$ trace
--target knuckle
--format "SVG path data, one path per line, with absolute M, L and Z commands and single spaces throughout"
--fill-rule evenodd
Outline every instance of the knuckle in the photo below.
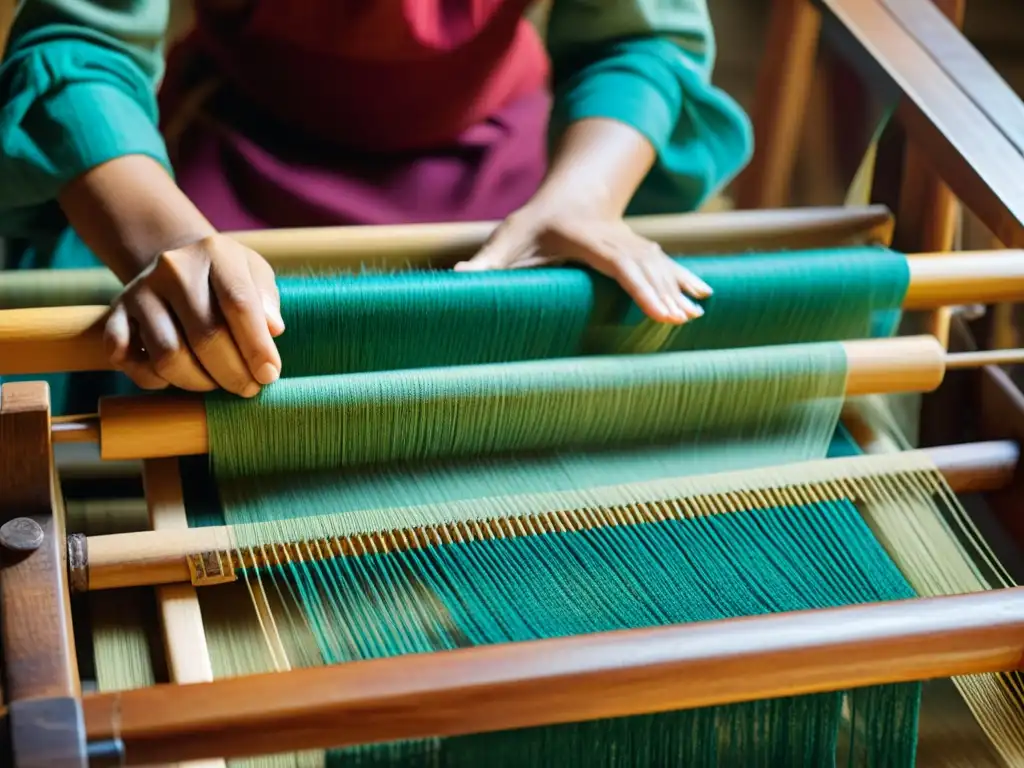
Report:
M 211 351 L 214 348 L 225 338 L 226 330 L 223 326 L 213 324 L 209 325 L 203 325 L 196 329 L 190 341 L 192 347 L 196 354 L 201 355 Z
M 162 377 L 165 377 L 180 369 L 185 360 L 185 353 L 178 347 L 163 347 L 156 349 L 148 349 L 149 358 L 156 373 Z
M 145 369 L 134 366 L 124 368 L 124 373 L 139 387 L 146 390 L 159 390 L 167 388 L 169 386 L 168 382 L 162 379 L 155 374 Z
M 173 280 L 179 282 L 183 282 L 189 270 L 191 259 L 189 254 L 182 248 L 161 253 L 154 262 L 153 275 L 163 280 Z
M 239 282 L 233 281 L 223 286 L 219 293 L 218 300 L 222 312 L 238 314 L 246 311 L 250 305 L 250 294 L 244 285 Z
M 640 250 L 641 255 L 646 259 L 653 261 L 659 261 L 667 258 L 667 255 L 661 247 L 661 246 L 656 243 L 645 240 Z

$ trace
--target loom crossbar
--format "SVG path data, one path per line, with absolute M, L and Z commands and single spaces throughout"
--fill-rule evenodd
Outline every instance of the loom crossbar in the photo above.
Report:
M 69 539 L 68 567 L 70 580 L 77 590 L 98 590 L 188 582 L 205 585 L 233 580 L 235 567 L 265 563 L 238 562 L 230 527 L 224 526 L 205 527 L 113 534 L 88 537 L 77 535 Z M 994 491 L 1009 486 L 1018 466 L 1019 448 L 1012 441 L 993 441 L 982 443 L 928 449 L 921 451 L 944 477 L 951 489 L 957 493 Z M 341 547 L 327 544 L 323 548 L 323 554 L 343 554 Z M 195 562 L 217 564 L 209 569 L 217 571 L 207 579 L 206 564 L 197 569 Z M 809 462 L 804 465 L 809 476 L 813 473 L 812 466 L 822 462 Z
M 76 306 L 0 310 L 0 375 L 39 374 L 107 370 L 112 367 L 103 342 L 103 321 L 108 308 L 104 306 Z M 903 304 L 904 309 L 913 311 L 962 304 L 989 304 L 1015 300 L 1024 293 L 1024 251 L 1005 250 L 943 254 L 924 254 L 908 257 L 910 280 Z
M 235 757 L 438 736 L 448 736 L 642 714 L 925 679 L 1018 669 L 1024 656 L 1024 587 L 969 595 L 895 602 L 465 649 L 234 678 L 185 686 L 163 685 L 123 692 L 88 695 L 82 701 L 89 741 L 121 738 L 127 766 L 216 757 Z
M 54 425 L 54 441 L 59 442 L 99 442 L 102 459 L 111 460 L 135 460 L 206 454 L 209 448 L 205 406 L 202 398 L 193 396 L 143 396 L 101 398 L 97 424 L 94 416 L 81 416 L 58 420 Z M 848 368 L 846 394 L 850 396 L 932 391 L 942 383 L 947 357 L 942 345 L 931 335 L 843 342 Z M 992 363 L 987 357 L 977 364 Z

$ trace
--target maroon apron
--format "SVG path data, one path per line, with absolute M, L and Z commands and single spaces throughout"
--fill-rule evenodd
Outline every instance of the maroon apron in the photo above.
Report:
M 178 183 L 218 229 L 229 230 L 275 227 L 500 219 L 523 204 L 535 190 L 544 174 L 549 100 L 546 89 L 548 65 L 538 36 L 522 15 L 530 0 L 255 0 L 250 9 L 225 16 L 199 0 L 196 29 L 172 51 L 160 98 Z M 196 94 L 207 93 L 196 109 Z

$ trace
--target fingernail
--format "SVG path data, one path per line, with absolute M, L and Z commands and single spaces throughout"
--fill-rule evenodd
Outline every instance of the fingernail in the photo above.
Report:
M 709 296 L 712 295 L 713 291 L 711 287 L 702 281 L 698 279 L 696 287 L 707 295 Z
M 653 303 L 659 314 L 672 318 L 678 317 L 678 310 L 658 298 Z
M 260 367 L 256 373 L 256 379 L 260 384 L 267 385 L 277 381 L 280 375 L 279 369 L 270 363 L 266 363 Z M 260 390 L 257 386 L 256 391 Z
M 260 386 L 254 382 L 249 384 L 245 387 L 241 393 L 242 397 L 249 398 L 255 397 L 260 391 Z
M 699 305 L 694 303 L 692 306 L 692 310 L 695 317 L 699 317 L 703 316 L 705 312 L 703 308 Z

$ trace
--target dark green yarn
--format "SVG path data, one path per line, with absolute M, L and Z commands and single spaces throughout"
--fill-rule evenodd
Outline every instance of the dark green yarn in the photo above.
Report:
M 652 325 L 614 282 L 592 272 L 571 268 L 482 273 L 423 272 L 377 275 L 283 278 L 278 280 L 287 330 L 279 342 L 286 377 L 567 357 L 652 350 L 629 348 L 638 342 L 633 332 L 638 328 L 663 332 L 655 349 L 680 351 L 866 338 L 886 325 L 885 318 L 900 308 L 910 279 L 906 258 L 887 249 L 866 247 L 763 254 L 687 258 L 678 260 L 712 286 L 715 294 L 704 302 L 705 316 L 675 330 Z
M 820 504 L 748 511 L 687 520 L 439 546 L 385 555 L 344 558 L 263 571 L 263 578 L 281 578 L 299 597 L 326 663 L 640 627 L 709 620 L 913 597 L 909 587 L 848 500 Z M 436 766 L 472 766 L 484 755 L 495 766 L 833 765 L 840 728 L 847 727 L 855 765 L 902 766 L 913 765 L 919 685 L 901 685 L 634 718 L 339 751 L 332 756 L 339 764 L 394 765 L 419 764 L 416 755 Z M 843 724 L 841 703 L 847 696 L 853 722 Z M 358 633 L 338 631 L 341 625 L 361 627 Z

